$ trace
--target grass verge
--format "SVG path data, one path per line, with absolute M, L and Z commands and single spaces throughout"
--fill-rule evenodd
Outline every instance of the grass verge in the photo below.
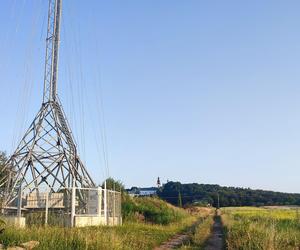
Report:
M 182 209 L 177 208 L 157 198 L 136 198 L 128 201 L 133 207 L 132 209 L 126 208 L 128 212 L 124 219 L 124 225 L 117 227 L 108 227 L 104 226 L 80 228 L 67 228 L 48 226 L 49 227 L 33 226 L 23 229 L 19 229 L 8 227 L 0 237 L 0 242 L 6 246 L 15 246 L 27 241 L 36 240 L 41 242 L 37 250 L 51 249 L 62 250 L 96 249 L 102 250 L 113 249 L 143 250 L 152 249 L 176 234 L 184 231 L 197 221 L 198 215 L 189 213 Z
M 185 218 L 179 223 L 173 223 L 166 226 L 145 224 L 141 223 L 126 223 L 125 225 L 118 227 L 103 227 L 71 228 L 41 227 L 33 227 L 24 229 L 8 228 L 5 231 L 0 237 L 0 241 L 7 246 L 14 246 L 30 240 L 37 240 L 41 243 L 38 249 L 55 249 L 59 250 L 68 249 L 72 250 L 79 249 L 151 249 L 155 246 L 166 240 L 174 234 L 183 230 L 194 222 L 194 218 Z

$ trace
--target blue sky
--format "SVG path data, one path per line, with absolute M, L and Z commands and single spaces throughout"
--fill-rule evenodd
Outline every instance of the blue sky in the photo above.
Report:
M 167 179 L 185 182 L 214 183 L 229 186 L 236 186 L 294 192 L 299 192 L 300 159 L 300 30 L 299 1 L 234 1 L 124 0 L 100 1 L 92 0 L 84 1 L 64 0 L 59 82 L 58 87 L 60 96 L 77 141 L 82 158 L 97 182 L 102 181 L 108 174 L 123 181 L 128 186 L 154 186 L 159 175 L 164 183 Z M 2 0 L 0 6 L 0 70 L 1 82 L 0 86 L 2 114 L 0 136 L 1 142 L 0 149 L 11 153 L 41 105 L 45 48 L 47 0 Z M 102 151 L 103 147 L 100 133 L 106 127 L 107 151 L 109 174 L 105 167 Z M 104 110 L 104 126 L 102 116 Z

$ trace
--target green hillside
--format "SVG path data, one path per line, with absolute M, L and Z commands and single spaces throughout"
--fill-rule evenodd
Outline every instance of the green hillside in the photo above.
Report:
M 126 196 L 122 203 L 122 211 L 123 217 L 125 221 L 131 221 L 138 222 L 136 221 L 150 222 L 150 223 L 166 225 L 175 222 L 179 221 L 188 215 L 187 212 L 172 205 L 167 203 L 163 200 L 153 197 L 132 197 Z

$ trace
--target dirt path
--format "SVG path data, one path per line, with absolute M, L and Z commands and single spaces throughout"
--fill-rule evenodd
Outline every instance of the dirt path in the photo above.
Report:
M 203 219 L 201 219 L 195 223 L 190 227 L 183 233 L 177 234 L 167 241 L 158 247 L 154 248 L 154 250 L 163 250 L 174 249 L 180 247 L 186 243 L 190 240 L 193 233 L 196 227 L 201 223 Z
M 180 234 L 176 235 L 168 241 L 162 244 L 161 246 L 154 248 L 154 250 L 164 250 L 173 249 L 177 248 L 181 246 L 190 239 L 190 235 L 186 233 L 187 234 Z
M 204 249 L 207 250 L 222 250 L 224 249 L 223 242 L 223 232 L 221 220 L 220 215 L 216 215 L 214 218 L 214 223 L 212 233 L 208 240 L 206 245 Z
M 223 228 L 222 226 L 220 212 L 216 210 L 216 213 L 214 217 L 214 222 L 212 230 L 210 235 L 204 246 L 204 250 L 223 250 L 224 248 L 223 235 Z M 158 247 L 154 248 L 154 250 L 166 250 L 179 248 L 190 241 L 192 237 L 195 232 L 195 229 L 203 222 L 203 218 L 201 219 L 195 223 L 184 232 L 176 235 Z

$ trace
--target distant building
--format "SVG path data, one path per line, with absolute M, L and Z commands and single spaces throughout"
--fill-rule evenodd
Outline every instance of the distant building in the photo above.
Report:
M 154 187 L 143 188 L 133 187 L 130 189 L 125 190 L 127 191 L 129 195 L 134 196 L 152 196 L 157 194 L 157 192 L 158 188 Z
M 151 188 L 141 188 L 140 191 L 140 195 L 143 196 L 148 196 L 155 195 L 157 192 L 157 188 L 153 187 L 149 187 Z
M 157 183 L 157 187 L 160 188 L 161 186 L 160 176 L 159 178 L 158 176 Z

